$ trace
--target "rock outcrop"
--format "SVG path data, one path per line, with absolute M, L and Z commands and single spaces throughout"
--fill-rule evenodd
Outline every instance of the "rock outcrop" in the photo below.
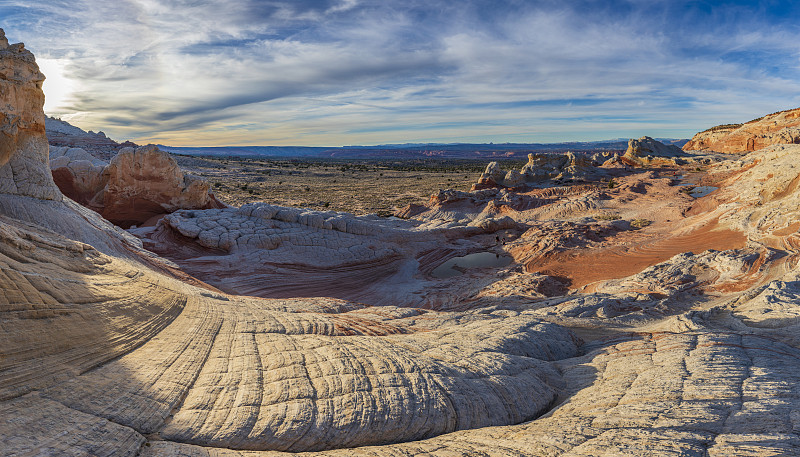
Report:
M 724 153 L 743 153 L 758 150 L 774 144 L 800 144 L 800 108 L 770 114 L 743 124 L 729 124 L 717 126 L 694 135 L 692 139 L 682 147 L 684 151 L 700 150 Z
M 182 209 L 203 209 L 224 207 L 210 191 L 210 185 L 201 178 L 183 173 L 173 158 L 153 145 L 136 148 L 124 148 L 107 163 L 78 148 L 50 147 L 50 163 L 55 181 L 64 194 L 81 204 L 99 213 L 106 219 L 119 226 L 126 227 L 142 224 L 154 217 Z
M 530 183 L 540 183 L 549 181 L 566 182 L 580 182 L 597 180 L 610 176 L 608 170 L 598 167 L 613 157 L 613 153 L 598 153 L 590 155 L 582 153 L 568 152 L 564 154 L 548 153 L 528 154 L 528 162 L 520 171 L 512 170 L 507 172 L 502 169 L 498 162 L 491 162 L 471 190 L 479 190 L 498 186 L 507 187 L 514 187 Z
M 133 231 L 144 240 L 145 246 L 177 263 L 187 272 L 226 292 L 270 298 L 328 296 L 376 305 L 396 305 L 435 308 L 445 307 L 457 300 L 458 294 L 448 299 L 426 291 L 429 282 L 419 272 L 429 271 L 448 258 L 483 248 L 475 239 L 505 228 L 516 228 L 517 224 L 509 218 L 486 217 L 449 224 L 388 220 L 374 216 L 358 217 L 344 213 L 293 208 L 259 203 L 235 208 L 202 211 L 182 210 L 164 217 L 155 228 L 144 228 Z M 478 287 L 459 285 L 465 291 L 477 292 Z
M 612 178 L 621 174 L 614 170 L 628 166 L 638 167 L 653 165 L 680 165 L 699 160 L 674 145 L 667 145 L 649 137 L 645 136 L 638 139 L 629 140 L 628 147 L 624 155 L 608 152 L 591 154 L 566 152 L 566 154 L 541 153 L 528 155 L 528 163 L 519 171 L 514 170 L 504 171 L 498 162 L 491 162 L 471 190 L 478 190 L 496 187 L 515 187 L 527 184 L 589 182 Z
M 9 45 L 2 30 L 0 28 L 0 108 L 0 178 L 0 193 L 27 196 L 43 199 L 55 200 L 60 199 L 61 195 L 48 172 L 47 154 L 48 150 L 45 128 L 45 118 L 43 113 L 44 97 L 42 86 L 45 77 L 39 70 L 32 53 L 24 48 L 22 43 Z
M 60 119 L 50 117 L 46 117 L 45 123 L 48 141 L 51 146 L 70 148 L 79 148 L 88 152 L 93 156 L 102 160 L 107 161 L 111 160 L 122 148 L 139 146 L 129 141 L 123 143 L 119 143 L 109 138 L 102 132 L 87 132 Z
M 682 149 L 674 145 L 667 145 L 647 136 L 644 136 L 638 139 L 633 139 L 629 140 L 628 147 L 625 153 L 621 158 L 622 161 L 631 165 L 637 166 L 659 164 L 666 164 L 677 165 L 687 163 L 682 159 L 688 156 Z

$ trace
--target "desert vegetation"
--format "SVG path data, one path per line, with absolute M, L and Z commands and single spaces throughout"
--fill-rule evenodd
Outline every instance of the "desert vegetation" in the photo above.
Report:
M 487 164 L 483 159 L 357 160 L 349 159 L 257 159 L 236 157 L 214 158 L 191 156 L 174 156 L 184 169 L 209 181 L 217 198 L 232 206 L 261 201 L 287 206 L 344 211 L 360 214 L 376 213 L 384 216 L 407 204 L 425 202 L 431 194 L 443 189 L 468 191 Z M 503 162 L 510 167 L 521 167 L 524 161 L 508 160 Z

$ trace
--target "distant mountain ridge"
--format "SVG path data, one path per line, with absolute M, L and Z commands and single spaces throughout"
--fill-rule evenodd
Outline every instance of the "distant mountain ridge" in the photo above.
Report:
M 159 148 L 172 154 L 223 157 L 321 158 L 360 159 L 413 159 L 426 158 L 481 159 L 526 158 L 528 153 L 598 152 L 605 151 L 624 152 L 628 145 L 628 138 L 616 138 L 607 140 L 582 142 L 536 143 L 419 143 L 368 145 L 350 145 L 338 147 L 278 146 L 229 146 L 207 147 L 178 147 L 158 144 Z M 87 132 L 62 120 L 49 117 L 45 120 L 49 143 L 56 146 L 80 147 L 108 161 L 122 147 L 137 145 L 128 141 L 120 144 L 109 138 L 102 132 Z M 661 142 L 681 147 L 688 142 L 688 139 L 656 138 Z
M 501 143 L 497 144 L 453 143 L 446 144 L 430 143 L 388 144 L 384 145 L 364 146 L 355 145 L 338 147 L 268 146 L 177 147 L 159 144 L 159 148 L 174 154 L 209 156 L 302 158 L 362 158 L 366 159 L 439 158 L 470 158 L 483 159 L 524 158 L 529 153 L 551 152 L 555 153 L 570 151 L 574 152 L 625 151 L 628 145 L 628 139 L 619 139 L 585 142 L 540 143 Z M 657 138 L 661 142 L 682 147 L 688 140 L 686 139 Z

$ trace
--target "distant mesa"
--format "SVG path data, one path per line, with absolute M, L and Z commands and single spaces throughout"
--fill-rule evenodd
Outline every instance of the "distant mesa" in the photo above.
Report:
M 778 144 L 800 144 L 800 108 L 773 113 L 742 124 L 727 124 L 719 125 L 695 134 L 691 140 L 682 147 L 684 151 L 697 150 L 726 153 L 744 153 L 762 149 L 768 146 Z

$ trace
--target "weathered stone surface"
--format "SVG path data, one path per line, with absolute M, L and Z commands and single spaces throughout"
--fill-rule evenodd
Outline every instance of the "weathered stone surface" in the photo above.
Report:
M 764 338 L 722 333 L 653 333 L 612 339 L 584 356 L 557 363 L 568 385 L 567 399 L 545 417 L 518 425 L 457 432 L 418 442 L 332 451 L 314 454 L 334 456 L 452 455 L 529 456 L 554 455 L 791 455 L 800 450 L 800 441 L 794 432 L 794 409 L 800 399 L 797 387 L 800 350 Z M 145 456 L 225 456 L 276 457 L 289 454 L 266 452 L 240 452 L 162 442 L 145 450 Z
M 635 165 L 670 164 L 679 164 L 686 163 L 684 159 L 688 156 L 682 149 L 674 145 L 667 145 L 649 137 L 645 136 L 638 139 L 630 139 L 626 153 L 621 157 L 621 161 Z
M 372 275 L 383 261 L 390 276 L 405 268 L 415 287 L 388 282 L 364 296 L 398 298 L 420 294 L 428 307 L 447 302 L 449 311 L 365 304 L 325 297 L 298 298 L 297 286 L 283 300 L 228 295 L 187 275 L 178 265 L 143 250 L 140 241 L 69 199 L 46 199 L 23 192 L 0 193 L 0 450 L 9 455 L 235 456 L 268 457 L 296 455 L 398 456 L 799 455 L 800 364 L 799 177 L 792 161 L 800 146 L 775 146 L 720 165 L 696 180 L 711 180 L 721 189 L 695 201 L 676 185 L 678 170 L 624 173 L 608 186 L 589 185 L 516 191 L 440 192 L 404 222 L 259 204 L 227 209 L 179 211 L 164 218 L 158 227 L 132 231 L 186 264 L 260 274 L 263 264 L 285 262 L 256 281 L 284 283 L 303 268 L 316 273 L 352 269 L 321 284 L 305 281 L 315 296 L 348 278 L 380 284 Z M 450 256 L 487 248 L 512 253 L 519 265 L 490 273 L 468 272 L 455 281 L 431 279 L 429 269 Z M 82 152 L 64 150 L 54 161 L 95 163 Z M 44 179 L 33 174 L 10 174 L 13 185 Z M 8 166 L 20 150 L 1 139 L 11 151 Z
M 546 153 L 532 153 L 528 155 L 528 163 L 519 171 L 512 170 L 508 172 L 502 170 L 498 162 L 491 162 L 473 187 L 474 191 L 498 186 L 513 187 L 528 183 L 539 183 L 547 181 L 592 181 L 613 176 L 607 169 L 598 167 L 611 156 L 607 154 L 590 154 L 567 152 L 566 154 Z
M 78 148 L 58 147 L 50 146 L 50 164 L 55 182 L 66 196 L 99 213 L 108 220 L 123 227 L 141 224 L 156 216 L 170 213 L 179 209 L 196 209 L 221 208 L 226 206 L 218 201 L 210 191 L 210 185 L 201 178 L 183 173 L 173 158 L 153 145 L 136 148 L 124 148 L 107 163 Z
M 42 86 L 45 77 L 39 70 L 32 53 L 24 48 L 22 43 L 8 45 L 3 32 L 0 28 L 0 108 L 0 176 L 0 193 L 29 196 L 42 199 L 60 199 L 61 195 L 49 174 L 47 161 L 48 149 L 43 111 L 44 97 Z
M 79 411 L 146 433 L 157 433 L 177 440 L 237 448 L 308 450 L 418 439 L 460 429 L 519 422 L 543 413 L 555 397 L 561 379 L 549 362 L 576 354 L 578 340 L 563 328 L 530 317 L 480 313 L 457 314 L 386 307 L 379 310 L 328 299 L 269 301 L 230 297 L 198 290 L 150 271 L 140 263 L 115 260 L 75 242 L 74 254 L 55 245 L 53 234 L 31 244 L 29 231 L 5 224 L 4 255 L 29 259 L 23 267 L 15 263 L 3 266 L 2 284 L 7 302 L 0 348 L 15 356 L 3 358 L 0 398 L 11 399 L 32 390 L 69 408 L 63 415 Z M 0 427 L 0 434 L 11 437 L 22 430 L 12 423 Z M 45 322 L 53 331 L 44 338 L 36 329 Z M 57 429 L 34 431 L 32 437 L 57 433 Z M 93 369 L 99 364 L 124 353 L 122 357 Z
M 271 298 L 325 296 L 354 300 L 374 305 L 443 306 L 443 295 L 427 291 L 430 279 L 425 275 L 448 258 L 483 249 L 486 234 L 517 227 L 516 221 L 506 217 L 485 216 L 452 223 L 427 223 L 384 219 L 374 216 L 357 217 L 344 213 L 283 207 L 261 203 L 217 210 L 182 210 L 164 217 L 157 227 L 139 229 L 132 231 L 142 238 L 148 248 L 175 261 L 191 274 L 227 292 Z M 484 285 L 476 283 L 463 289 L 475 292 Z M 457 294 L 445 302 L 456 301 Z
M 102 211 L 103 206 L 101 190 L 105 187 L 108 178 L 103 175 L 107 163 L 93 156 L 84 150 L 79 148 L 58 147 L 50 146 L 50 167 L 54 181 L 64 195 L 81 204 L 96 211 Z
M 172 212 L 179 209 L 191 209 L 220 208 L 224 206 L 214 198 L 206 181 L 198 177 L 185 174 L 169 154 L 160 150 L 154 144 L 133 149 L 129 148 L 122 149 L 110 162 L 102 174 L 107 178 L 106 187 L 101 190 L 103 197 L 103 207 L 101 215 L 112 222 L 125 227 L 144 222 L 156 215 Z
M 758 150 L 774 144 L 800 144 L 800 108 L 770 114 L 743 124 L 733 124 L 718 126 L 696 134 L 682 149 L 686 151 L 695 150 L 707 150 L 724 153 L 741 153 Z

